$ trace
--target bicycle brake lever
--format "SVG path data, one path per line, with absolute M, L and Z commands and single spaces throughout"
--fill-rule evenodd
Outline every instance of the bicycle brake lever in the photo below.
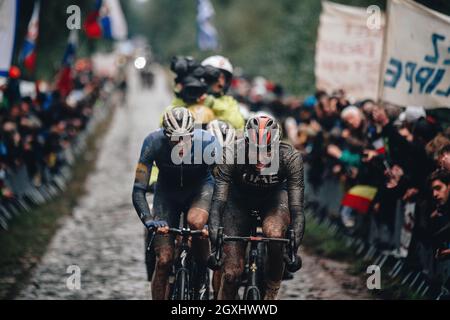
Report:
M 216 246 L 216 250 L 215 257 L 218 263 L 221 260 L 222 256 L 223 237 L 223 233 L 224 229 L 223 227 L 219 227 L 217 233 Z
M 152 234 L 150 235 L 149 236 L 149 237 L 147 245 L 147 251 L 150 251 L 152 243 L 155 237 L 156 234 L 156 230 L 157 229 L 153 228 L 150 230 L 149 228 L 148 232 Z

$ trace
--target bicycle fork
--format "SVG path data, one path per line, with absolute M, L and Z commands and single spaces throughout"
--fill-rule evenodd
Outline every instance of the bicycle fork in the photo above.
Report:
M 262 266 L 258 266 L 258 248 L 259 242 L 250 242 L 250 249 L 248 263 L 248 279 L 244 294 L 245 300 L 261 300 L 261 292 L 258 286 L 258 269 L 258 268 Z M 257 213 L 253 214 L 254 222 L 252 225 L 251 235 L 254 237 L 258 236 L 259 217 Z
M 244 294 L 245 300 L 261 300 L 261 295 L 260 290 L 258 286 L 258 268 L 257 259 L 258 255 L 257 248 L 258 243 L 252 243 L 251 245 L 249 261 L 249 270 L 248 283 L 245 289 L 245 293 Z
M 179 259 L 179 265 L 175 266 L 176 273 L 174 279 L 174 289 L 172 295 L 172 300 L 189 300 L 189 289 L 190 291 L 189 285 L 190 281 L 189 280 L 189 272 L 187 268 L 187 256 L 188 252 L 184 249 L 182 249 Z

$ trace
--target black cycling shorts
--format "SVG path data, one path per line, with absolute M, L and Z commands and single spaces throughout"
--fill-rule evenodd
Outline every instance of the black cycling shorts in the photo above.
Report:
M 170 228 L 179 228 L 181 213 L 187 214 L 191 208 L 197 208 L 209 212 L 214 189 L 214 183 L 211 179 L 207 179 L 197 187 L 187 190 L 169 190 L 156 187 L 153 202 L 153 219 L 166 221 L 169 225 Z M 174 237 L 167 235 L 156 235 L 154 241 L 155 248 L 163 244 L 173 243 Z
M 224 234 L 230 236 L 240 236 L 242 237 L 249 236 L 252 225 L 252 218 L 250 214 L 252 210 L 257 210 L 263 221 L 267 215 L 278 215 L 283 216 L 284 220 L 290 221 L 289 214 L 288 194 L 285 189 L 281 189 L 272 193 L 271 195 L 262 197 L 250 197 L 242 198 L 238 192 L 239 191 L 230 192 L 229 200 L 225 205 L 224 213 L 222 219 L 222 224 L 224 228 Z

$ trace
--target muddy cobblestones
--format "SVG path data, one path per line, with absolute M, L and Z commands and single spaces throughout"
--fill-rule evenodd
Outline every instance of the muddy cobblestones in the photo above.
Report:
M 131 91 L 128 100 L 128 105 L 117 109 L 107 134 L 102 142 L 101 148 L 95 171 L 90 176 L 86 183 L 88 192 L 79 202 L 72 215 L 64 220 L 61 227 L 53 239 L 46 254 L 34 272 L 28 285 L 21 293 L 18 299 L 150 299 L 150 288 L 145 276 L 143 228 L 131 204 L 131 192 L 135 167 L 143 140 L 147 134 L 157 127 L 160 115 L 170 102 L 171 96 L 167 90 L 163 72 L 159 71 L 155 88 L 151 91 L 141 90 L 134 75 L 131 70 Z M 333 274 L 323 267 L 323 263 L 331 264 L 320 258 L 303 254 L 304 268 L 291 280 L 283 283 L 280 295 L 281 299 L 341 299 L 366 298 L 355 279 L 350 279 L 346 276 Z M 67 268 L 73 265 L 79 266 L 81 273 L 81 290 L 70 291 L 66 284 L 68 277 Z M 350 281 L 355 290 L 343 290 L 343 285 Z

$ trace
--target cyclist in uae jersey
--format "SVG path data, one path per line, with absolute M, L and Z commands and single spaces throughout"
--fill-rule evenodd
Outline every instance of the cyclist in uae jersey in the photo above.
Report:
M 269 238 L 285 238 L 289 227 L 293 228 L 296 236 L 295 245 L 297 250 L 303 237 L 305 225 L 305 220 L 303 208 L 304 196 L 304 176 L 302 157 L 290 144 L 280 142 L 280 127 L 274 119 L 264 116 L 249 119 L 244 132 L 245 139 L 236 143 L 235 159 L 232 164 L 226 163 L 218 166 L 216 182 L 210 214 L 209 227 L 212 244 L 215 244 L 218 226 L 223 226 L 225 235 L 236 236 L 249 236 L 251 224 L 250 212 L 254 210 L 258 211 L 262 218 L 263 233 Z M 241 243 L 224 243 L 224 259 L 222 267 L 219 272 L 220 276 L 215 275 L 213 285 L 219 299 L 234 299 L 240 284 L 240 278 L 244 270 L 245 245 Z M 281 282 L 284 268 L 283 256 L 284 252 L 281 244 L 269 244 L 268 249 L 268 264 L 265 293 L 265 300 L 276 299 Z M 297 271 L 300 267 L 300 257 L 296 257 L 298 268 L 291 271 Z

